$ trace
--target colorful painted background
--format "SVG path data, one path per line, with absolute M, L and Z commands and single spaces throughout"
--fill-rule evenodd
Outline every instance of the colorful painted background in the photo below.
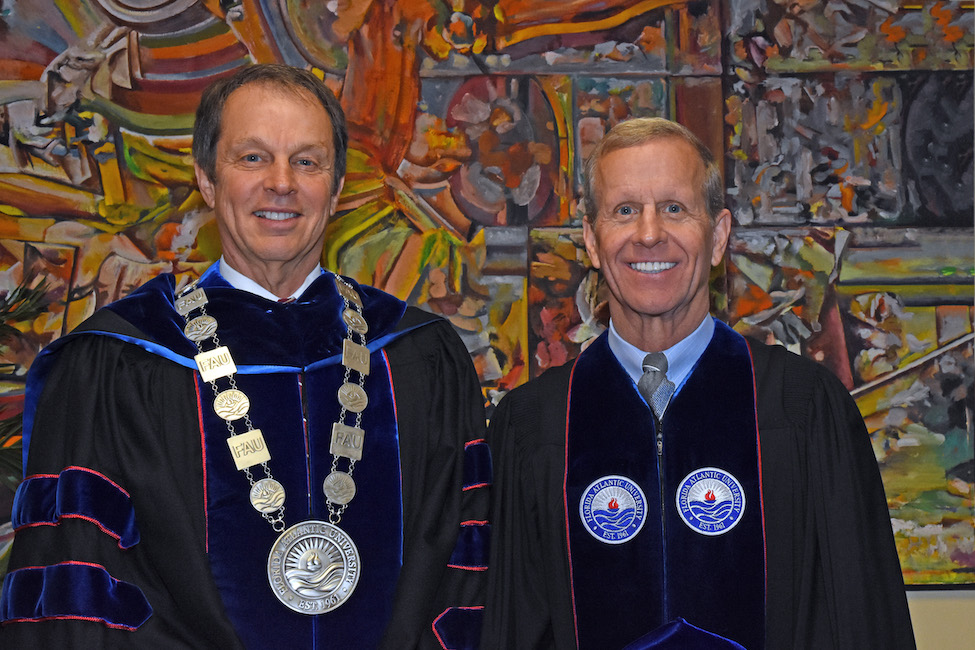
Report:
M 737 226 L 725 268 L 713 278 L 715 309 L 741 332 L 786 345 L 831 367 L 858 399 L 882 470 L 905 578 L 909 585 L 975 585 L 975 453 L 973 449 L 973 249 L 973 2 L 754 0 L 671 2 L 655 0 L 432 0 L 316 2 L 301 0 L 0 0 L 0 520 L 7 520 L 20 469 L 20 433 L 25 373 L 41 347 L 69 331 L 95 310 L 163 271 L 187 283 L 220 255 L 215 225 L 193 182 L 190 152 L 192 114 L 206 84 L 252 62 L 279 61 L 316 70 L 340 96 L 349 118 L 352 143 L 341 213 L 329 226 L 324 264 L 448 318 L 461 333 L 479 372 L 489 405 L 510 388 L 572 358 L 604 327 L 601 289 L 581 247 L 580 162 L 608 127 L 633 115 L 679 119 L 702 137 L 721 158 Z M 8 524 L 0 533 L 4 550 L 13 536 Z

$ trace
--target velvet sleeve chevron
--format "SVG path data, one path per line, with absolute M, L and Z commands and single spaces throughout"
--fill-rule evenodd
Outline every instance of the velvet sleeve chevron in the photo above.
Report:
M 12 523 L 15 531 L 30 526 L 49 525 L 56 526 L 65 518 L 74 518 L 87 520 L 118 541 L 120 549 L 129 549 L 140 541 L 130 495 L 117 484 L 98 472 L 83 467 L 67 467 L 57 475 L 36 475 L 26 477 L 18 488 L 12 511 Z
M 117 647 L 163 648 L 185 645 L 187 639 L 207 640 L 208 647 L 240 648 L 235 632 L 223 618 L 204 614 L 223 610 L 202 551 L 205 540 L 203 481 L 197 399 L 191 373 L 183 367 L 162 361 L 139 347 L 107 336 L 84 334 L 44 351 L 29 374 L 25 410 L 25 434 L 31 435 L 24 480 L 16 495 L 12 518 L 17 530 L 0 603 L 0 647 L 112 648 Z
M 487 569 L 490 537 L 490 523 L 485 519 L 462 520 L 457 543 L 452 553 L 448 567 L 474 571 L 483 571 Z M 491 487 L 491 459 L 489 447 L 483 438 L 467 442 L 464 451 L 464 478 L 462 491 L 466 492 L 474 491 L 470 500 L 473 501 Z

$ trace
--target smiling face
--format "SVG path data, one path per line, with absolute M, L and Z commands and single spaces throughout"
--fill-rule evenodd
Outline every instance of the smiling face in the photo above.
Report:
M 722 260 L 730 232 L 731 218 L 729 210 L 721 210 L 712 221 L 707 212 L 704 194 L 705 166 L 695 148 L 682 138 L 664 137 L 640 145 L 615 150 L 605 155 L 596 165 L 597 213 L 594 222 L 584 221 L 584 238 L 587 251 L 595 267 L 601 270 L 610 293 L 609 306 L 614 326 L 624 339 L 646 351 L 664 350 L 689 335 L 701 322 L 709 310 L 708 284 L 711 267 Z
M 233 91 L 224 105 L 221 121 L 221 135 L 217 143 L 215 177 L 211 179 L 197 165 L 196 172 L 199 187 L 206 202 L 215 212 L 225 259 L 234 268 L 279 296 L 289 295 L 319 263 L 327 221 L 335 210 L 341 187 L 333 193 L 334 149 L 331 125 L 325 109 L 309 92 L 263 83 L 249 83 Z

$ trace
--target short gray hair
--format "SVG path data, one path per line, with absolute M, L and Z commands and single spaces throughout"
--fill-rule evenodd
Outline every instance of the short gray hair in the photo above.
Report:
M 663 118 L 652 117 L 648 118 L 633 118 L 617 124 L 602 138 L 585 161 L 584 168 L 583 204 L 586 218 L 593 225 L 596 219 L 598 200 L 595 184 L 595 174 L 599 161 L 608 154 L 618 150 L 642 145 L 656 140 L 673 137 L 680 138 L 693 146 L 698 153 L 705 169 L 705 176 L 702 190 L 708 215 L 713 220 L 724 207 L 724 183 L 715 158 L 711 151 L 693 132 L 676 122 Z

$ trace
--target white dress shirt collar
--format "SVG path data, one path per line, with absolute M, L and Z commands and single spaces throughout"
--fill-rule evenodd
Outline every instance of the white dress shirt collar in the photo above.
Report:
M 678 393 L 698 360 L 709 344 L 715 329 L 713 318 L 708 314 L 699 326 L 689 335 L 673 346 L 663 351 L 668 361 L 667 378 L 674 383 Z M 634 383 L 638 382 L 643 373 L 643 360 L 647 353 L 623 339 L 615 329 L 611 320 L 608 335 L 608 345 Z
M 235 288 L 244 291 L 254 294 L 269 300 L 277 302 L 281 299 L 255 281 L 230 266 L 222 256 L 219 261 L 219 272 L 224 279 Z M 287 298 L 298 299 L 311 283 L 321 275 L 324 271 L 319 264 L 312 270 L 298 289 Z

